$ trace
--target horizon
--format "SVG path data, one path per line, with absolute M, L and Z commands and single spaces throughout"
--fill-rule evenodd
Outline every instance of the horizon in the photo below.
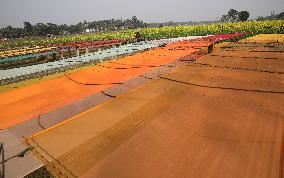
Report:
M 219 20 L 222 15 L 227 13 L 229 9 L 235 9 L 239 11 L 245 10 L 251 13 L 250 19 L 256 18 L 259 16 L 268 16 L 273 11 L 278 14 L 283 11 L 281 0 L 274 0 L 270 1 L 260 0 L 254 0 L 247 2 L 244 0 L 237 1 L 229 0 L 219 0 L 212 2 L 208 0 L 197 2 L 190 0 L 176 0 L 178 1 L 160 0 L 152 1 L 148 0 L 140 1 L 122 0 L 118 2 L 114 0 L 106 0 L 102 2 L 95 2 L 91 0 L 83 0 L 79 1 L 69 0 L 63 0 L 59 1 L 51 0 L 47 2 L 45 1 L 30 0 L 26 1 L 14 0 L 2 0 L 0 8 L 0 27 L 2 28 L 10 25 L 14 27 L 23 27 L 23 22 L 27 21 L 32 24 L 41 23 L 48 23 L 73 25 L 86 20 L 87 22 L 111 19 L 128 19 L 134 16 L 146 23 L 163 23 L 172 21 L 175 22 L 187 22 L 214 21 Z

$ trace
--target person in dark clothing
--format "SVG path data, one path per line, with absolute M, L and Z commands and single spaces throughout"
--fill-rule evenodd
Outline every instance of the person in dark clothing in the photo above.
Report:
M 144 40 L 139 32 L 136 32 L 135 36 L 136 42 L 144 41 Z

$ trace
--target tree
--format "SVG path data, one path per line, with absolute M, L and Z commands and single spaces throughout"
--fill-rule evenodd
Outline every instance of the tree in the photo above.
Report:
M 33 27 L 30 22 L 23 22 L 24 24 L 24 31 L 25 35 L 29 35 L 28 36 L 32 35 Z
M 57 35 L 61 32 L 59 31 L 60 29 L 58 27 L 58 25 L 51 23 L 47 23 L 48 29 L 48 33 L 53 35 Z
M 49 28 L 46 24 L 42 23 L 38 23 L 34 25 L 33 28 L 33 34 L 37 36 L 47 36 L 45 35 L 49 34 Z
M 260 21 L 264 20 L 266 19 L 262 16 L 258 16 L 257 20 Z
M 273 12 L 272 10 L 271 15 L 264 17 L 259 16 L 257 19 L 258 20 L 273 20 L 280 19 L 284 19 L 284 12 L 278 13 L 280 14 L 275 14 L 274 10 Z
M 247 11 L 242 11 L 240 12 L 239 12 L 238 16 L 238 20 L 241 21 L 247 21 L 250 15 L 251 14 Z
M 222 21 L 229 21 L 233 22 L 240 21 L 245 21 L 249 18 L 250 14 L 248 11 L 244 11 L 238 12 L 238 11 L 234 9 L 230 9 L 226 15 L 222 15 L 221 20 Z
M 7 38 L 18 38 L 22 36 L 23 34 L 24 33 L 22 28 L 13 28 L 13 27 L 9 25 L 8 27 L 0 29 L 0 37 Z
M 133 16 L 131 19 L 132 26 L 131 24 L 132 28 L 137 28 L 138 26 L 139 21 L 138 20 L 136 16 Z
M 137 17 L 135 16 L 134 15 L 131 19 L 133 23 L 137 23 L 138 21 Z
M 3 38 L 17 38 L 25 36 L 45 36 L 49 34 L 55 35 L 72 34 L 79 34 L 83 32 L 87 29 L 96 29 L 96 31 L 117 30 L 144 27 L 148 25 L 141 20 L 140 20 L 135 16 L 131 17 L 133 18 L 122 20 L 124 19 L 115 19 L 96 21 L 90 22 L 84 21 L 79 23 L 75 25 L 71 25 L 69 26 L 65 24 L 61 25 L 57 25 L 52 23 L 37 23 L 33 25 L 29 22 L 23 22 L 24 26 L 24 28 L 15 28 L 11 26 L 9 26 L 5 28 L 0 29 L 0 37 Z
M 284 12 L 283 12 L 278 15 L 278 19 L 284 19 Z
M 226 15 L 222 15 L 221 20 L 222 21 L 229 21 L 234 22 L 238 20 L 239 11 L 238 13 L 238 11 L 234 9 L 230 9 Z
M 68 32 L 72 34 L 80 33 L 81 32 L 80 29 L 79 25 L 71 25 L 69 28 Z
M 222 15 L 221 20 L 222 21 L 228 21 L 229 19 L 227 15 Z
M 230 21 L 233 22 L 237 21 L 238 19 L 239 12 L 238 11 L 234 9 L 230 9 L 228 12 L 227 16 Z
M 68 30 L 69 30 L 69 26 L 65 24 L 61 25 L 58 26 L 59 34 L 63 35 L 61 34 L 65 34 L 69 33 Z
M 135 16 L 134 15 L 131 19 L 131 25 L 129 25 L 133 28 L 145 27 L 144 26 L 144 25 L 143 21 L 137 20 L 139 19 Z

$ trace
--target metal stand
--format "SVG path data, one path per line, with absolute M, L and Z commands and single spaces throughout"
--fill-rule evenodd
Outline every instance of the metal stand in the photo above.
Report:
M 2 166 L 0 173 L 0 178 L 4 178 L 5 176 L 5 161 L 4 148 L 4 144 L 2 143 L 0 143 L 0 147 L 1 161 L 2 165 L 1 168 Z
M 0 163 L 2 166 L 1 165 L 2 169 L 0 171 L 0 178 L 5 178 L 5 162 L 6 162 L 14 158 L 19 157 L 23 157 L 29 152 L 33 149 L 33 147 L 29 147 L 15 155 L 10 157 L 6 159 L 5 158 L 4 147 L 4 143 L 0 143 L 0 149 L 1 159 Z

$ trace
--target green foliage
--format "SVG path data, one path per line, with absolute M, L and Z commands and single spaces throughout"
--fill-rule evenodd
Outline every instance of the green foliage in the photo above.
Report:
M 17 38 L 21 37 L 24 33 L 24 30 L 21 28 L 14 28 L 10 26 L 8 26 L 8 27 L 0 29 L 0 36 L 4 37 L 5 38 Z
M 221 20 L 222 21 L 224 22 L 229 21 L 228 15 L 222 15 Z
M 247 11 L 242 11 L 240 12 L 239 12 L 238 16 L 238 20 L 241 21 L 247 21 L 250 15 L 251 14 Z
M 126 29 L 133 29 L 145 27 L 146 25 L 143 21 L 139 20 L 136 16 L 134 16 L 130 19 L 123 20 L 121 19 L 114 20 L 116 19 L 98 21 L 88 22 L 87 21 L 81 22 L 75 25 L 71 25 L 69 26 L 65 24 L 63 25 L 58 25 L 50 23 L 44 24 L 46 23 L 38 23 L 34 25 L 33 25 L 29 22 L 23 22 L 24 26 L 20 34 L 19 31 L 21 29 L 12 28 L 14 27 L 9 26 L 6 28 L 0 29 L 0 38 L 17 38 L 27 36 L 31 37 L 32 36 L 46 36 L 49 34 L 54 35 L 75 34 L 79 34 L 83 33 L 87 29 L 91 29 L 97 32 L 106 31 L 114 31 Z M 14 30 L 17 30 L 17 33 L 15 34 Z
M 23 31 L 24 29 L 24 34 L 28 36 L 32 35 L 33 27 L 30 22 L 23 22 L 24 23 L 24 27 Z
M 26 178 L 53 178 L 52 174 L 49 172 L 45 166 L 41 167 L 32 172 L 25 176 L 23 177 Z
M 239 12 L 238 11 L 234 9 L 230 9 L 226 15 L 222 15 L 221 20 L 222 21 L 229 21 L 233 22 L 242 21 L 247 21 L 250 15 L 251 14 L 247 11 L 243 11 Z
M 258 20 L 284 20 L 284 12 L 278 13 L 280 14 L 275 14 L 275 12 L 271 12 L 271 15 L 266 17 L 259 16 L 257 19 Z
M 231 9 L 229 10 L 227 15 L 229 20 L 232 22 L 236 22 L 238 19 L 239 12 L 238 11 L 234 9 Z
M 284 34 L 284 20 L 275 20 L 271 21 L 256 21 L 238 22 L 220 23 L 205 25 L 179 26 L 166 26 L 158 28 L 144 28 L 137 30 L 131 29 L 118 32 L 103 33 L 66 36 L 57 37 L 52 39 L 28 39 L 14 40 L 10 40 L 6 42 L 0 42 L 0 48 L 4 49 L 34 45 L 51 45 L 64 43 L 78 41 L 96 41 L 108 39 L 133 39 L 135 36 L 135 32 L 139 31 L 143 38 L 150 39 L 171 38 L 185 36 L 194 36 L 199 35 L 218 34 L 227 33 L 242 32 L 246 32 L 250 35 L 265 34 L 273 33 Z

